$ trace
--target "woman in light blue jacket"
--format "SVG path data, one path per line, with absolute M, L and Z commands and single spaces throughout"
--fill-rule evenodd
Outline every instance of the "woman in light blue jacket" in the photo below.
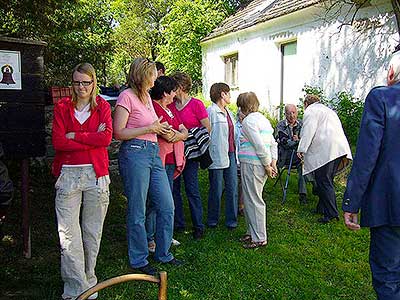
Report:
M 223 189 L 223 182 L 225 185 L 225 224 L 228 229 L 233 229 L 237 227 L 237 209 L 238 205 L 237 184 L 237 165 L 235 151 L 235 128 L 233 115 L 227 107 L 230 102 L 230 89 L 228 85 L 224 83 L 216 83 L 211 86 L 210 93 L 210 97 L 213 103 L 207 110 L 211 124 L 210 153 L 213 162 L 209 169 L 209 179 L 210 185 L 208 201 L 208 210 L 207 225 L 211 228 L 216 227 L 218 223 L 220 212 L 220 207 Z

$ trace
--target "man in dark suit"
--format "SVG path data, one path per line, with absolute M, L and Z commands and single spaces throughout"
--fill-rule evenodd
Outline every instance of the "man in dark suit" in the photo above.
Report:
M 387 87 L 377 87 L 371 90 L 366 99 L 357 146 L 356 154 L 351 172 L 348 179 L 347 186 L 342 207 L 344 212 L 344 223 L 350 230 L 358 230 L 362 227 L 370 227 L 370 265 L 372 273 L 372 282 L 379 300 L 400 300 L 400 137 L 400 52 L 395 52 L 391 58 L 387 78 Z M 362 212 L 360 226 L 358 222 L 358 213 L 361 208 Z
M 281 169 L 285 166 L 289 166 L 292 157 L 292 167 L 297 168 L 298 176 L 298 184 L 299 200 L 301 204 L 307 204 L 307 199 L 306 194 L 307 192 L 305 178 L 302 174 L 302 165 L 300 160 L 296 154 L 300 138 L 299 134 L 301 130 L 302 125 L 302 121 L 298 119 L 298 114 L 297 107 L 293 104 L 287 104 L 285 107 L 285 119 L 281 121 L 277 124 L 276 133 L 276 139 L 278 143 L 278 162 L 277 166 Z

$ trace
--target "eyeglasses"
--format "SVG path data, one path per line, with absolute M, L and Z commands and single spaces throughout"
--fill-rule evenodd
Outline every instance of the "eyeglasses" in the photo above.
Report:
M 93 80 L 89 81 L 72 81 L 72 85 L 74 86 L 78 86 L 82 85 L 82 86 L 86 87 L 92 84 L 93 82 Z

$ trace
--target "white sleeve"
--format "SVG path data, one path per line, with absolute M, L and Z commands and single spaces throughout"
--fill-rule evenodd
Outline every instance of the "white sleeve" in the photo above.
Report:
M 306 153 L 311 144 L 317 130 L 318 120 L 318 111 L 308 110 L 309 111 L 306 110 L 304 114 L 303 121 L 303 125 L 301 131 L 301 136 L 297 152 Z

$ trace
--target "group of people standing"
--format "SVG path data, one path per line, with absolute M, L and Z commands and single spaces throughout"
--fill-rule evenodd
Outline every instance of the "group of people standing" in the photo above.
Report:
M 131 63 L 126 89 L 119 94 L 112 121 L 110 105 L 97 94 L 97 82 L 94 68 L 88 63 L 79 64 L 72 72 L 73 95 L 59 101 L 54 107 L 53 142 L 56 153 L 52 169 L 56 178 L 56 210 L 61 252 L 61 275 L 64 282 L 63 299 L 74 299 L 82 292 L 97 283 L 95 272 L 96 259 L 99 251 L 103 225 L 109 202 L 108 146 L 113 136 L 122 141 L 119 151 L 119 169 L 127 202 L 127 232 L 129 264 L 132 270 L 154 275 L 158 272 L 148 261 L 149 252 L 154 252 L 153 260 L 179 267 L 184 262 L 174 257 L 170 250 L 171 242 L 180 243 L 173 239 L 173 233 L 186 229 L 181 191 L 181 177 L 183 180 L 191 214 L 193 239 L 200 239 L 204 236 L 203 211 L 199 188 L 198 173 L 200 166 L 209 170 L 210 189 L 208 203 L 207 226 L 214 229 L 219 222 L 222 194 L 225 189 L 225 224 L 228 229 L 235 229 L 238 224 L 238 200 L 237 155 L 241 164 L 241 172 L 244 202 L 250 209 L 245 210 L 247 225 L 247 233 L 242 239 L 245 248 L 255 248 L 267 245 L 265 217 L 265 204 L 262 198 L 262 192 L 267 176 L 275 176 L 277 153 L 272 128 L 268 120 L 258 111 L 259 101 L 254 93 L 241 94 L 237 102 L 241 122 L 240 147 L 237 142 L 239 137 L 234 116 L 227 107 L 230 103 L 230 87 L 224 83 L 216 83 L 211 88 L 210 95 L 213 103 L 207 110 L 202 101 L 190 96 L 192 82 L 189 75 L 178 72 L 169 77 L 159 73 L 154 62 L 144 58 L 137 58 Z M 97 292 L 88 298 L 97 299 Z
M 169 77 L 158 73 L 155 63 L 145 58 L 135 58 L 130 67 L 126 89 L 119 95 L 112 121 L 110 105 L 97 94 L 97 82 L 94 68 L 88 63 L 79 64 L 72 72 L 73 94 L 54 105 L 53 142 L 56 153 L 53 165 L 53 174 L 57 177 L 55 206 L 61 250 L 61 275 L 64 282 L 63 299 L 75 299 L 80 293 L 96 284 L 95 266 L 101 239 L 103 225 L 109 202 L 108 146 L 113 136 L 122 142 L 119 152 L 119 169 L 127 201 L 127 232 L 129 264 L 132 270 L 154 275 L 158 272 L 148 261 L 149 253 L 154 251 L 154 261 L 180 267 L 184 262 L 174 257 L 170 250 L 174 232 L 186 230 L 181 191 L 182 176 L 192 219 L 193 238 L 200 239 L 204 236 L 203 211 L 198 180 L 199 166 L 208 168 L 210 186 L 208 200 L 207 227 L 215 228 L 219 221 L 222 195 L 225 190 L 225 227 L 235 229 L 238 224 L 238 183 L 237 170 L 240 163 L 241 194 L 243 198 L 247 232 L 239 239 L 247 250 L 266 246 L 268 242 L 266 226 L 266 206 L 262 193 L 267 178 L 277 176 L 278 148 L 291 151 L 290 157 L 303 164 L 299 178 L 313 172 L 316 191 L 320 201 L 316 211 L 324 215 L 318 222 L 327 223 L 338 218 L 338 213 L 333 182 L 334 175 L 351 160 L 351 152 L 338 117 L 315 96 L 307 95 L 304 102 L 305 111 L 302 123 L 297 120 L 297 113 L 292 105 L 286 106 L 286 119 L 279 124 L 276 136 L 268 119 L 258 111 L 261 103 L 253 92 L 241 93 L 236 102 L 238 109 L 237 122 L 227 106 L 231 103 L 230 88 L 224 83 L 215 83 L 210 90 L 211 106 L 206 110 L 203 102 L 190 96 L 192 82 L 187 74 L 178 72 Z M 344 204 L 346 225 L 352 229 L 358 229 L 356 214 L 362 202 L 367 181 L 355 182 L 367 171 L 358 158 L 350 178 L 350 184 Z M 381 134 L 384 122 L 365 115 L 361 126 L 371 127 L 371 134 L 361 135 L 363 144 L 369 137 Z M 386 241 L 388 233 L 399 238 L 397 229 L 391 233 L 374 231 L 374 241 Z M 376 219 L 366 224 L 398 226 L 396 215 L 383 223 Z M 300 202 L 306 202 L 304 181 L 300 189 Z M 384 268 L 386 263 L 375 260 L 374 268 Z M 380 139 L 374 147 L 374 159 L 378 157 L 379 145 Z M 374 277 L 376 285 L 381 284 L 382 278 Z M 375 204 L 374 212 L 368 211 L 369 217 L 379 210 Z M 88 298 L 97 299 L 97 292 Z

